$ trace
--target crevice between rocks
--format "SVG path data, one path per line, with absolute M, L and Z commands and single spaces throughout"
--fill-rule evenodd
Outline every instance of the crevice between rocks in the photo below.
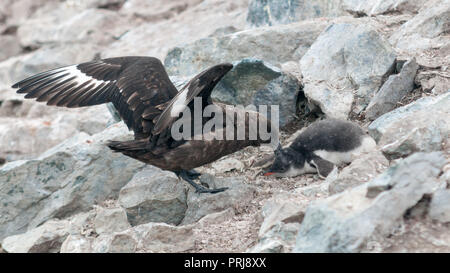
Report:
M 425 218 L 428 213 L 430 204 L 432 198 L 432 194 L 424 194 L 421 199 L 417 202 L 417 204 L 410 208 L 406 210 L 406 211 L 403 216 L 403 218 L 407 220 L 412 219 L 421 219 Z
M 119 2 L 106 3 L 97 7 L 99 9 L 104 9 L 113 11 L 117 11 L 120 10 L 126 1 L 117 1 Z
M 19 26 L 13 25 L 9 26 L 7 26 L 0 35 L 16 35 L 18 27 Z
M 289 135 L 293 134 L 302 128 L 307 126 L 313 122 L 318 119 L 322 119 L 325 115 L 322 111 L 319 106 L 308 100 L 304 93 L 302 89 L 298 92 L 296 106 L 296 116 L 293 120 L 286 124 L 282 127 L 282 131 Z

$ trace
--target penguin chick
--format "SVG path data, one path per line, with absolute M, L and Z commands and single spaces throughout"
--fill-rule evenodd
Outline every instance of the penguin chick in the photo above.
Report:
M 307 173 L 318 173 L 319 177 L 324 178 L 332 171 L 335 166 L 341 166 L 349 163 L 363 153 L 373 151 L 376 147 L 376 142 L 357 125 L 351 122 L 335 119 L 326 119 L 314 123 L 309 126 L 295 138 L 295 139 L 288 147 L 283 149 L 280 144 L 274 152 L 275 159 L 268 171 L 263 175 L 278 177 L 292 177 Z

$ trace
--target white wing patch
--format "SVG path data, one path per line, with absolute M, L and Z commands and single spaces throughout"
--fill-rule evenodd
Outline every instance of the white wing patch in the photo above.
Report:
M 188 88 L 185 88 L 179 95 L 177 99 L 174 102 L 170 113 L 171 117 L 176 117 L 185 109 L 186 105 L 186 100 L 188 92 L 189 91 Z
M 94 85 L 89 89 L 93 90 L 103 83 L 108 83 L 112 81 L 105 81 L 96 79 L 87 75 L 80 71 L 77 67 L 77 65 L 73 65 L 54 70 L 54 72 L 58 72 L 56 74 L 52 75 L 49 79 L 58 77 L 62 74 L 69 73 L 69 74 L 59 79 L 58 78 L 58 82 L 61 82 L 70 78 L 75 77 L 76 77 L 73 81 L 80 85 L 86 82 L 90 81 L 90 85 Z M 122 92 L 122 90 L 119 91 Z
M 195 89 L 201 89 L 204 87 L 199 85 L 199 80 L 198 78 L 194 80 L 196 81 L 192 81 L 187 84 L 181 89 L 179 94 L 177 98 L 172 105 L 171 111 L 170 113 L 171 117 L 178 117 L 179 114 L 184 110 L 188 103 L 187 100 L 187 96 L 189 92 L 193 89 L 192 86 L 196 86 Z

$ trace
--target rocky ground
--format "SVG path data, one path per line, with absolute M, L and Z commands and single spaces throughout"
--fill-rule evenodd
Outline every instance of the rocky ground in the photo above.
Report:
M 3 0 L 0 8 L 0 252 L 450 252 L 450 69 L 450 0 L 323 0 L 319 1 L 193 0 L 164 1 L 124 0 Z M 120 140 L 133 137 L 122 122 L 116 122 L 105 105 L 81 109 L 58 108 L 27 100 L 10 88 L 14 82 L 44 70 L 95 59 L 127 55 L 143 55 L 159 57 L 163 61 L 172 79 L 178 86 L 206 67 L 221 62 L 233 62 L 235 66 L 213 91 L 213 99 L 232 104 L 280 104 L 281 141 L 289 144 L 295 133 L 318 118 L 331 117 L 351 120 L 361 125 L 377 141 L 377 149 L 362 155 L 346 167 L 335 170 L 324 180 L 313 174 L 292 178 L 269 178 L 261 175 L 262 161 L 273 153 L 269 147 L 250 147 L 200 168 L 202 183 L 231 189 L 217 194 L 197 194 L 173 174 L 112 152 L 103 144 L 110 139 Z

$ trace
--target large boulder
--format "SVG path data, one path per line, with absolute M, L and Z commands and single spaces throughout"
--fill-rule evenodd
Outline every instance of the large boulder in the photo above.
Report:
M 201 0 L 173 1 L 159 0 L 148 1 L 146 0 L 131 0 L 123 1 L 121 2 L 125 2 L 119 11 L 122 14 L 129 16 L 133 16 L 141 19 L 146 21 L 154 23 L 170 19 L 176 16 L 190 8 L 194 7 L 203 1 Z
M 79 12 L 71 17 L 62 19 L 61 14 L 49 13 L 49 15 L 28 20 L 19 26 L 17 33 L 22 46 L 35 47 L 47 44 L 85 43 L 89 41 L 90 44 L 106 45 L 112 42 L 129 28 L 129 24 L 127 24 L 124 18 L 112 11 L 101 9 L 88 9 Z
M 312 103 L 317 105 L 327 117 L 346 119 L 352 110 L 352 105 L 355 104 L 353 111 L 359 113 L 368 103 L 371 97 L 380 87 L 388 75 L 392 73 L 395 66 L 396 55 L 389 43 L 382 38 L 375 29 L 368 25 L 364 25 L 353 23 L 339 23 L 330 25 L 317 39 L 300 61 L 300 68 L 304 78 L 304 94 Z
M 425 5 L 420 9 L 418 14 L 412 19 L 402 25 L 398 31 L 394 32 L 390 38 L 390 42 L 399 49 L 407 51 L 421 50 L 425 49 L 438 48 L 448 43 L 448 39 L 446 35 L 450 30 L 450 0 L 434 0 L 432 1 L 427 1 Z
M 253 26 L 269 26 L 281 24 L 287 24 L 308 19 L 320 17 L 332 17 L 341 16 L 347 14 L 341 7 L 342 0 L 324 0 L 312 1 L 302 0 L 298 1 L 286 0 L 250 0 L 247 18 L 248 23 Z
M 342 0 L 342 8 L 348 12 L 357 16 L 373 16 L 382 14 L 386 14 L 398 12 L 403 13 L 417 13 L 418 11 L 427 0 Z
M 296 236 L 300 228 L 300 224 L 296 222 L 287 223 L 281 222 L 277 222 L 273 227 L 262 236 L 258 238 L 258 243 L 251 248 L 245 251 L 251 253 L 287 253 L 291 252 L 294 245 Z
M 233 69 L 229 71 L 216 87 L 212 94 L 212 98 L 223 103 L 234 105 L 253 105 L 257 107 L 260 105 L 267 105 L 267 113 L 262 113 L 270 118 L 270 105 L 279 105 L 279 122 L 280 126 L 284 126 L 296 117 L 297 105 L 297 97 L 301 88 L 301 84 L 296 77 L 268 64 L 256 59 L 244 59 L 234 63 Z
M 38 227 L 23 234 L 10 236 L 4 239 L 2 243 L 2 248 L 9 253 L 58 253 L 62 244 L 69 234 L 69 229 L 70 225 L 68 220 L 63 220 L 59 221 L 55 220 L 51 220 Z
M 330 195 L 336 194 L 348 189 L 358 186 L 371 180 L 387 168 L 389 164 L 388 160 L 385 158 L 381 152 L 377 150 L 363 155 L 355 160 L 348 166 L 347 166 L 337 175 L 335 177 L 331 176 L 327 177 L 326 182 L 329 183 L 328 188 Z
M 291 252 L 295 241 L 295 237 L 298 232 L 301 223 L 303 219 L 305 210 L 308 202 L 297 195 L 289 193 L 277 193 L 268 200 L 266 202 L 262 208 L 262 216 L 264 219 L 258 233 L 258 243 L 246 252 L 254 253 L 284 253 Z
M 6 100 L 0 107 L 0 113 L 9 114 L 13 116 L 0 117 L 0 156 L 7 161 L 22 159 L 31 159 L 37 157 L 42 153 L 78 133 L 83 132 L 89 134 L 93 134 L 101 132 L 111 122 L 111 117 L 104 105 L 97 106 L 86 109 L 66 109 L 53 107 L 49 107 L 44 104 L 19 100 Z
M 173 172 L 165 171 L 152 166 L 146 166 L 146 168 L 136 174 L 128 184 L 121 189 L 119 196 L 119 202 L 122 207 L 126 209 L 128 220 L 134 226 L 151 222 L 162 222 L 177 225 L 183 220 L 187 208 L 186 199 L 187 198 L 186 183 L 178 178 Z
M 10 35 L 1 35 L 0 38 L 0 48 L 2 49 L 0 52 L 0 62 L 22 52 L 22 49 L 18 40 L 16 36 Z
M 77 234 L 69 235 L 62 245 L 61 250 L 62 253 L 78 253 L 82 252 L 89 253 L 122 253 L 145 252 L 153 252 L 157 253 L 164 252 L 179 252 L 188 251 L 194 248 L 193 226 L 185 226 L 179 227 L 170 225 L 163 223 L 149 223 L 141 225 L 119 232 L 106 233 L 96 237 L 88 237 Z
M 193 225 L 183 226 L 174 226 L 163 223 L 150 223 L 136 227 L 134 228 L 140 239 L 138 246 L 142 251 L 149 252 L 181 252 L 188 251 L 195 247 L 195 239 L 193 235 Z
M 113 208 L 108 208 L 98 207 L 96 213 L 93 223 L 95 231 L 98 234 L 120 232 L 127 229 L 131 227 L 127 219 L 127 215 L 124 209 L 119 207 Z
M 247 58 L 256 58 L 277 66 L 285 62 L 295 60 L 299 60 L 326 26 L 328 22 L 321 20 L 295 23 L 288 25 L 283 25 L 272 27 L 265 27 L 243 31 L 219 37 L 211 37 L 198 40 L 182 46 L 176 47 L 169 51 L 164 61 L 165 66 L 169 74 L 178 75 L 193 75 L 213 65 L 225 62 L 232 62 Z M 276 45 L 272 41 L 277 41 Z
M 301 223 L 303 219 L 306 208 L 307 202 L 303 199 L 294 194 L 288 193 L 278 193 L 273 195 L 270 199 L 266 201 L 262 208 L 262 216 L 264 219 L 259 230 L 259 236 L 261 237 L 275 226 L 278 222 L 291 223 L 296 222 Z
M 446 161 L 444 156 L 438 152 L 432 153 L 417 153 L 401 161 L 370 182 L 319 201 L 313 202 L 307 209 L 298 234 L 294 252 L 358 252 L 363 250 L 369 240 L 379 237 L 385 237 L 392 233 L 407 211 L 414 206 L 427 194 L 432 194 L 439 186 L 438 177 Z
M 386 113 L 394 109 L 401 100 L 404 97 L 410 93 L 414 88 L 414 81 L 418 67 L 419 67 L 414 58 L 404 63 L 400 72 L 397 74 L 391 75 L 383 85 L 374 96 L 371 100 L 365 111 L 365 116 L 371 120 L 373 120 L 385 113 Z
M 120 56 L 135 55 L 153 56 L 162 59 L 166 56 L 168 50 L 176 46 L 203 38 L 215 33 L 218 29 L 233 28 L 237 30 L 241 30 L 245 28 L 245 18 L 247 6 L 247 0 L 233 0 L 223 1 L 207 0 L 199 2 L 194 0 L 184 1 L 162 1 L 127 1 L 123 7 L 125 14 L 133 14 L 137 15 L 137 20 L 142 21 L 147 21 L 131 29 L 119 37 L 117 41 L 112 44 L 102 52 L 101 58 Z M 175 13 L 180 9 L 187 8 L 176 16 L 159 21 L 152 20 L 165 13 L 170 16 Z M 161 9 L 157 6 L 158 2 L 164 5 Z M 169 11 L 172 6 L 175 10 Z
M 209 214 L 193 225 L 175 226 L 164 223 L 150 223 L 138 225 L 130 228 L 124 229 L 109 230 L 99 234 L 91 231 L 93 225 L 96 226 L 90 218 L 98 219 L 102 219 L 102 223 L 107 224 L 108 219 L 112 220 L 109 213 L 105 215 L 104 211 L 117 212 L 121 208 L 110 208 L 98 207 L 86 214 L 81 214 L 70 218 L 71 231 L 61 246 L 61 253 L 124 252 L 179 252 L 192 251 L 195 247 L 198 252 L 199 245 L 206 245 L 207 249 L 215 249 L 207 243 L 211 240 L 211 235 L 225 239 L 222 234 L 210 234 L 218 231 L 218 227 L 222 228 L 222 223 L 233 221 L 234 215 L 233 207 L 220 212 Z M 123 216 L 120 216 L 120 223 L 123 223 Z
M 111 117 L 104 105 L 74 109 L 59 107 L 49 107 L 43 103 L 39 103 L 33 100 L 27 100 L 23 98 L 23 94 L 17 94 L 10 86 L 16 82 L 32 75 L 63 66 L 92 60 L 100 48 L 93 44 L 73 44 L 69 46 L 47 46 L 26 54 L 10 58 L 0 63 L 0 142 L 0 156 L 8 161 L 20 159 L 29 159 L 60 143 L 69 137 L 81 132 L 92 134 L 98 133 L 106 127 L 110 122 Z
M 137 245 L 137 239 L 133 230 L 129 229 L 124 231 L 110 234 L 103 234 L 95 238 L 92 242 L 92 252 L 97 253 L 132 253 L 136 251 Z
M 49 219 L 56 217 L 60 218 L 91 209 L 92 205 L 108 198 L 117 198 L 120 190 L 144 164 L 121 154 L 112 152 L 104 143 L 110 139 L 120 140 L 131 136 L 124 124 L 116 124 L 96 135 L 90 136 L 85 133 L 80 133 L 44 153 L 36 159 L 10 162 L 0 168 L 0 198 L 2 202 L 0 209 L 0 238 L 20 233 L 37 226 Z
M 201 182 L 208 184 L 210 188 L 215 188 L 228 187 L 228 189 L 222 192 L 214 194 L 201 194 L 197 193 L 190 187 L 187 198 L 187 208 L 184 219 L 181 224 L 185 225 L 195 223 L 203 217 L 209 214 L 219 212 L 231 208 L 236 208 L 240 206 L 244 206 L 252 200 L 257 190 L 254 186 L 244 183 L 243 179 L 239 177 L 217 178 L 207 174 L 201 176 Z
M 419 151 L 424 152 L 437 151 L 442 150 L 449 138 L 450 130 L 450 125 L 448 121 L 450 116 L 450 110 L 448 106 L 450 102 L 450 92 L 436 97 L 427 97 L 420 99 L 413 103 L 396 109 L 383 115 L 370 124 L 369 128 L 369 134 L 375 139 L 385 155 L 391 158 L 403 157 Z
M 51 6 L 60 1 L 56 0 L 6 0 L 1 2 L 4 9 L 4 12 L 6 16 L 6 23 L 9 25 L 18 25 L 24 22 L 38 13 L 40 9 L 46 9 L 47 6 Z

